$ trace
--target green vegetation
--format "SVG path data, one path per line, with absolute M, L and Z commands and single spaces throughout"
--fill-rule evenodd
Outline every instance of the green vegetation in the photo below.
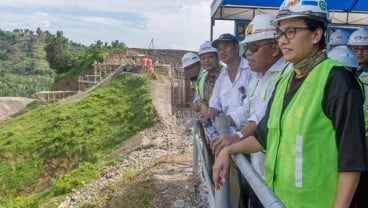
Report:
M 158 191 L 157 188 L 152 179 L 151 176 L 147 177 L 147 173 L 150 176 L 149 169 L 147 169 L 142 172 L 138 172 L 137 170 L 129 170 L 125 171 L 121 180 L 116 186 L 120 187 L 120 188 L 124 187 L 122 191 L 113 195 L 109 201 L 105 201 L 104 207 L 119 207 L 142 208 L 146 208 L 150 207 L 151 200 Z M 95 207 L 95 205 L 91 203 L 91 207 Z
M 148 88 L 149 77 L 123 74 L 91 94 L 86 98 L 78 102 L 67 104 L 54 104 L 33 109 L 18 117 L 0 125 L 0 181 L 0 207 L 43 207 L 51 197 L 55 197 L 70 192 L 72 188 L 77 188 L 97 177 L 99 166 L 112 163 L 116 161 L 104 161 L 104 156 L 117 148 L 119 144 L 137 132 L 153 124 L 154 112 Z
M 22 75 L 6 73 L 2 75 L 0 73 L 0 96 L 9 96 L 28 97 L 32 97 L 33 94 L 39 91 L 49 90 L 54 80 L 53 78 L 49 76 L 35 75 Z
M 90 46 L 86 46 L 70 41 L 64 36 L 62 31 L 58 31 L 55 35 L 47 31 L 42 31 L 38 28 L 36 32 L 26 29 L 17 29 L 12 32 L 4 31 L 0 30 L 0 96 L 15 96 L 32 97 L 35 92 L 52 89 L 63 90 L 67 86 L 65 90 L 76 90 L 77 74 L 92 71 L 92 63 L 96 60 L 102 63 L 111 52 L 117 51 L 125 48 L 125 44 L 118 41 L 114 41 L 109 44 L 98 41 Z M 60 83 L 53 84 L 53 79 L 57 76 L 57 81 L 64 80 Z M 72 74 L 67 72 L 72 71 Z
M 54 71 L 50 69 L 49 65 L 45 58 L 46 54 L 44 50 L 45 44 L 45 37 L 44 33 L 36 34 L 28 30 L 16 30 L 13 32 L 7 32 L 0 30 L 0 96 L 20 96 L 29 97 L 36 92 L 42 90 L 48 90 L 52 84 L 55 73 Z

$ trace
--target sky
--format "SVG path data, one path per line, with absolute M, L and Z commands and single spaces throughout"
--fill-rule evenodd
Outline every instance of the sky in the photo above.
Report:
M 123 42 L 130 48 L 136 47 L 143 48 L 152 47 L 151 41 L 153 44 L 153 48 L 162 49 L 175 49 L 192 50 L 197 51 L 200 45 L 205 41 L 210 39 L 210 7 L 213 0 L 0 0 L 0 29 L 6 31 L 12 31 L 15 29 L 28 29 L 36 31 L 38 27 L 43 31 L 47 30 L 53 34 L 61 30 L 68 39 L 85 45 L 89 45 L 99 40 L 110 43 L 116 40 Z M 226 32 L 233 33 L 234 22 L 230 21 L 216 21 L 214 28 L 214 38 L 221 34 Z

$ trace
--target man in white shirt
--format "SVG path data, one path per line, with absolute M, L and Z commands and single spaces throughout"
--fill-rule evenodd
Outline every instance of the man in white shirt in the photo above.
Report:
M 226 33 L 219 36 L 212 44 L 213 47 L 217 48 L 218 54 L 221 61 L 226 64 L 226 66 L 217 79 L 209 101 L 208 116 L 212 121 L 220 112 L 224 115 L 229 117 L 230 123 L 230 132 L 235 132 L 241 127 L 242 123 L 246 122 L 246 118 L 240 118 L 237 121 L 233 116 L 244 110 L 243 101 L 246 96 L 248 86 L 253 74 L 251 71 L 247 60 L 239 55 L 240 46 L 238 41 L 235 36 Z M 239 203 L 240 189 L 238 181 L 238 173 L 235 167 L 233 167 L 231 172 L 233 173 L 230 177 L 230 184 L 234 184 L 230 190 L 231 199 L 230 200 L 234 207 Z M 249 192 L 249 185 L 244 186 L 247 187 L 242 194 L 243 198 L 247 200 Z
M 240 120 L 236 120 L 232 117 L 240 111 L 244 111 L 242 105 L 250 80 L 253 77 L 247 60 L 239 55 L 239 50 L 240 50 L 238 41 L 234 35 L 226 33 L 219 36 L 212 44 L 213 47 L 217 48 L 220 60 L 227 65 L 225 68 L 220 74 L 216 81 L 209 103 L 208 115 L 211 120 L 214 120 L 215 116 L 221 112 L 223 114 L 230 117 L 230 123 L 232 127 L 232 132 L 234 132 L 241 127 L 241 126 L 246 120 L 242 118 Z M 239 90 L 244 88 L 244 91 Z
M 248 121 L 241 130 L 233 134 L 223 134 L 213 140 L 211 148 L 217 153 L 225 146 L 240 141 L 241 139 L 250 135 L 254 132 L 256 126 L 265 114 L 269 100 L 275 87 L 276 82 L 281 75 L 290 68 L 285 66 L 285 60 L 283 59 L 281 51 L 277 43 L 274 38 L 274 33 L 276 32 L 276 28 L 269 23 L 276 18 L 271 15 L 267 14 L 262 14 L 254 17 L 246 29 L 246 35 L 244 40 L 245 46 L 245 53 L 251 69 L 255 73 L 250 83 L 243 107 L 246 109 L 239 114 L 234 115 L 234 118 L 240 117 L 244 118 Z M 264 154 L 261 152 L 251 154 L 251 163 L 258 173 L 263 177 L 264 175 Z M 251 198 L 252 207 L 262 207 L 255 198 Z

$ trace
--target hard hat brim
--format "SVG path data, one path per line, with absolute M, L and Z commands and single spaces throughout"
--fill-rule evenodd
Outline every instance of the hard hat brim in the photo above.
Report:
M 306 18 L 311 19 L 310 16 L 301 14 L 294 14 L 296 15 L 291 15 L 280 17 L 271 22 L 271 26 L 272 25 L 276 27 L 278 26 L 280 21 L 283 20 L 295 18 Z

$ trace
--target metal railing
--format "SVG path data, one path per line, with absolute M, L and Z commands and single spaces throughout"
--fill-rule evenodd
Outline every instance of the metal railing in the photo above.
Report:
M 202 183 L 206 186 L 208 191 L 207 195 L 208 203 L 211 208 L 226 208 L 231 207 L 230 203 L 229 194 L 229 185 L 226 181 L 219 191 L 215 191 L 213 187 L 211 177 L 209 174 L 203 153 L 203 146 L 200 141 L 199 134 L 199 128 L 195 117 L 193 132 L 193 172 L 197 174 L 199 170 L 198 161 L 200 161 L 202 173 L 201 175 Z M 285 206 L 280 200 L 270 189 L 265 182 L 261 177 L 255 170 L 248 161 L 242 154 L 232 155 L 232 158 L 235 163 L 243 176 L 247 181 L 254 192 L 264 207 L 271 208 L 285 208 Z

